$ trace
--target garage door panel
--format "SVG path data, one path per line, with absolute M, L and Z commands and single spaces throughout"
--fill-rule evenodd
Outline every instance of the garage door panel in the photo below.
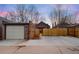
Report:
M 24 39 L 24 26 L 7 26 L 6 29 L 6 39 Z

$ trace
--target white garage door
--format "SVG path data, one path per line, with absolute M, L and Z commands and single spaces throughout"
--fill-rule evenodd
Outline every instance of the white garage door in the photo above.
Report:
M 7 26 L 6 29 L 6 39 L 24 39 L 24 26 Z

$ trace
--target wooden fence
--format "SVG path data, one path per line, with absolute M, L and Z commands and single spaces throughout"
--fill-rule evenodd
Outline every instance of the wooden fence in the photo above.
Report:
M 35 39 L 39 39 L 40 37 L 40 33 L 39 29 L 35 29 L 34 39 L 35 37 Z
M 43 34 L 41 35 L 46 36 L 72 36 L 79 37 L 79 28 L 55 28 L 51 29 L 43 29 Z
M 75 31 L 75 36 L 78 37 L 79 37 L 79 28 L 76 28 Z
M 43 29 L 43 35 L 46 36 L 60 36 L 61 34 L 61 36 L 65 35 L 63 36 L 67 35 L 67 28 L 54 28 L 52 29 Z

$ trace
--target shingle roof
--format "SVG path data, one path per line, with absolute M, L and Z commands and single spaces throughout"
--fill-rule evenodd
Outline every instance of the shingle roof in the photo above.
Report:
M 38 23 L 40 24 L 36 24 L 37 29 L 39 27 L 44 28 L 45 27 L 49 28 L 51 27 L 47 24 L 43 22 Z
M 75 24 L 69 24 L 65 23 L 63 24 L 59 24 L 54 27 L 58 27 L 65 28 L 71 27 L 75 27 Z
M 3 17 L 0 17 L 0 21 L 5 22 L 9 22 L 7 23 L 13 22 Z

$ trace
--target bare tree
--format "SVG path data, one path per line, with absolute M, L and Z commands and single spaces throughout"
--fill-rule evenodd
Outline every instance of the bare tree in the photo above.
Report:
M 64 9 L 63 10 L 62 5 L 56 5 L 54 9 L 52 9 L 54 10 L 50 12 L 50 16 L 49 16 L 51 20 L 52 23 L 55 19 L 56 20 L 55 23 L 55 25 L 57 21 L 58 23 L 56 24 L 62 24 L 69 23 L 70 24 L 72 20 L 73 20 L 75 19 L 74 14 L 70 13 L 69 14 L 69 9 L 68 8 Z
M 40 16 L 40 21 L 42 21 L 46 22 L 46 17 L 44 16 Z
M 16 11 L 18 19 L 19 20 L 21 21 L 19 22 L 24 22 L 26 20 L 26 16 L 27 12 L 26 5 L 24 4 L 18 4 L 16 7 Z
M 16 22 L 16 17 L 15 12 L 8 11 L 7 15 L 4 16 L 5 19 L 6 17 L 6 19 L 11 21 Z
M 40 14 L 35 6 L 36 5 L 29 5 L 28 9 L 29 13 L 29 17 L 31 21 L 34 21 L 32 22 L 37 23 L 39 20 L 39 16 Z
M 40 19 L 40 14 L 37 10 L 37 12 L 35 12 L 35 23 L 38 23 Z
M 20 4 L 16 5 L 15 9 L 12 11 L 7 11 L 10 13 L 5 17 L 13 21 L 18 22 L 27 22 L 28 18 L 27 20 L 28 17 L 27 16 L 28 12 L 27 14 L 27 9 L 25 4 Z
M 37 23 L 39 20 L 39 16 L 40 14 L 35 6 L 36 5 L 28 5 L 28 6 L 27 8 L 25 4 L 17 4 L 15 9 L 13 10 L 15 11 L 10 12 L 9 10 L 9 14 L 5 17 L 7 18 L 18 22 L 28 22 L 30 20 L 34 22 L 35 23 Z
M 62 17 L 60 16 L 62 16 L 61 5 L 55 5 L 55 6 L 51 11 L 49 15 L 50 19 L 52 23 L 52 27 L 53 25 L 53 20 L 55 23 L 55 25 L 59 23 L 60 23 L 60 21 Z

